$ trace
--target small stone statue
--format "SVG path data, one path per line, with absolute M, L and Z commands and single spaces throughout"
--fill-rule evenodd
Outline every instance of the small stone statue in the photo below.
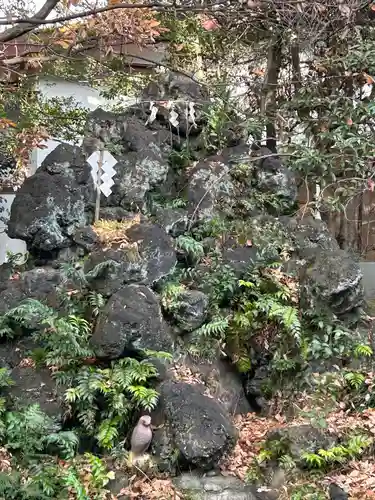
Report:
M 152 434 L 151 417 L 146 415 L 141 417 L 138 422 L 133 431 L 131 438 L 131 450 L 129 454 L 129 464 L 132 464 L 134 459 L 141 457 L 147 450 L 151 442 L 152 438 Z

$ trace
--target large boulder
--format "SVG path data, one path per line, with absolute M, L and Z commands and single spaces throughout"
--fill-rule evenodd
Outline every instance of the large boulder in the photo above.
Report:
M 349 495 L 341 488 L 337 485 L 333 483 L 331 483 L 329 487 L 329 490 L 330 500 L 347 500 L 349 499 Z
M 273 154 L 267 147 L 261 147 L 254 155 L 260 159 L 256 162 L 256 169 L 255 173 L 257 181 L 257 189 L 268 195 L 272 195 L 281 204 L 284 209 L 294 207 L 297 200 L 297 185 L 296 180 L 292 172 L 282 164 L 279 157 L 275 156 L 268 156 Z
M 61 386 L 58 387 L 52 378 L 50 370 L 46 368 L 37 369 L 33 366 L 28 366 L 26 362 L 30 360 L 25 360 L 25 364 L 21 363 L 11 371 L 10 375 L 15 383 L 7 392 L 13 407 L 17 409 L 33 404 L 39 404 L 40 408 L 48 415 L 57 419 L 62 422 L 68 409 L 65 404 L 64 391 Z
M 23 301 L 28 298 L 38 300 L 51 307 L 57 308 L 60 302 L 57 293 L 57 287 L 65 280 L 60 272 L 52 268 L 47 267 L 37 268 L 14 275 L 13 278 L 0 284 L 0 315 L 17 306 Z M 32 329 L 38 328 L 42 319 L 38 313 L 33 310 L 28 316 L 25 322 L 26 327 Z
M 187 76 L 171 72 L 167 72 L 148 84 L 144 90 L 142 96 L 142 100 L 147 101 L 151 101 L 157 109 L 157 113 L 155 117 L 156 126 L 163 126 L 177 134 L 184 136 L 193 136 L 200 133 L 207 120 L 206 116 L 203 111 L 203 105 L 208 99 L 208 92 L 205 88 Z M 177 121 L 175 124 L 170 118 L 171 112 L 177 113 Z M 148 113 L 150 113 L 150 106 L 147 102 Z M 173 106 L 169 105 L 173 100 Z
M 306 452 L 311 453 L 316 453 L 321 449 L 327 450 L 337 444 L 337 437 L 328 433 L 309 424 L 303 424 L 299 425 L 293 425 L 272 431 L 267 435 L 265 447 L 268 449 L 278 449 L 291 456 L 298 467 L 304 468 L 307 465 L 302 455 Z
M 329 230 L 326 224 L 322 221 L 309 216 L 304 218 L 290 217 L 280 217 L 279 220 L 286 232 L 294 244 L 296 256 L 302 259 L 316 253 L 320 250 L 324 250 L 332 252 L 336 252 L 340 248 L 336 240 Z
M 287 168 L 282 165 L 279 159 L 274 157 L 264 158 L 267 154 L 272 154 L 267 148 L 261 148 L 258 152 L 250 154 L 248 146 L 241 144 L 223 149 L 221 153 L 201 160 L 194 165 L 189 171 L 187 190 L 188 206 L 188 212 L 192 222 L 210 219 L 222 214 L 232 217 L 245 216 L 254 216 L 267 210 L 279 214 L 287 213 L 295 206 L 297 198 L 297 188 L 294 176 Z
M 60 144 L 55 150 L 48 155 L 34 175 L 27 178 L 17 193 L 12 205 L 7 231 L 9 238 L 16 238 L 26 241 L 29 249 L 33 251 L 51 251 L 60 249 L 70 246 L 73 233 L 79 227 L 88 225 L 92 220 L 92 205 L 94 193 L 93 181 L 90 172 L 90 167 L 86 162 L 81 149 L 67 144 Z
M 89 288 L 93 291 L 100 293 L 105 296 L 109 297 L 116 292 L 126 284 L 141 282 L 145 281 L 147 277 L 147 273 L 145 264 L 140 257 L 135 248 L 116 249 L 112 248 L 97 249 L 90 254 L 87 258 L 84 265 L 84 270 Z
M 339 317 L 343 317 L 350 313 L 355 313 L 357 309 L 363 305 L 364 301 L 364 292 L 362 280 L 362 272 L 358 262 L 356 262 L 345 250 L 336 250 L 335 252 L 327 251 L 320 251 L 315 255 L 308 259 L 306 264 L 301 268 L 300 275 L 300 302 L 302 307 L 307 310 L 326 310 L 327 308 Z
M 177 260 L 172 238 L 163 231 L 162 227 L 156 224 L 145 223 L 135 225 L 129 228 L 126 232 L 126 236 L 133 242 L 137 243 L 138 252 L 141 258 L 146 264 L 146 284 L 153 284 L 169 274 L 174 270 Z
M 187 213 L 185 209 L 179 208 L 173 208 L 155 207 L 155 216 L 156 220 L 165 230 L 170 235 L 175 238 L 185 233 L 188 227 L 189 221 Z
M 238 278 L 243 278 L 246 272 L 250 270 L 254 265 L 258 259 L 257 253 L 258 251 L 257 247 L 250 244 L 245 244 L 241 245 L 234 239 L 230 238 L 223 244 L 223 259 L 224 263 L 232 269 Z
M 102 197 L 101 206 L 111 206 L 134 210 L 144 210 L 146 206 L 148 193 L 166 180 L 169 168 L 168 160 L 169 144 L 170 140 L 167 131 L 152 131 L 146 126 L 145 122 L 130 112 L 118 114 L 107 112 L 99 108 L 88 117 L 86 137 L 84 141 L 84 148 L 87 154 L 91 154 L 97 147 L 103 147 L 109 150 L 118 162 L 115 166 L 116 174 L 113 179 L 115 183 L 112 189 L 112 193 L 108 198 Z
M 30 353 L 39 346 L 29 337 L 23 337 L 0 345 L 0 368 L 6 368 L 13 382 L 11 386 L 7 387 L 6 392 L 8 403 L 12 409 L 19 409 L 30 404 L 39 404 L 40 408 L 48 415 L 62 421 L 67 409 L 64 400 L 64 388 L 61 386 L 57 386 L 51 375 L 51 371 L 46 368 L 37 369 L 30 357 Z
M 234 477 L 226 477 L 219 475 L 203 475 L 196 473 L 185 473 L 174 479 L 174 483 L 178 490 L 182 492 L 188 498 L 194 498 L 194 500 L 276 500 L 278 494 L 272 491 L 268 491 L 264 488 L 258 488 L 255 486 L 246 484 L 239 479 Z
M 183 382 L 165 381 L 159 386 L 160 400 L 160 406 L 159 410 L 163 415 L 165 425 L 161 432 L 163 444 L 169 441 L 165 438 L 167 433 L 172 443 L 172 447 L 175 451 L 175 458 L 182 468 L 196 467 L 202 469 L 209 470 L 215 467 L 222 456 L 234 447 L 236 439 L 236 432 L 227 413 L 219 403 L 204 394 L 204 387 Z M 154 446 L 158 446 L 159 434 L 155 433 Z
M 145 222 L 133 226 L 124 232 L 124 238 L 130 243 L 122 248 L 98 248 L 90 254 L 85 263 L 85 268 L 90 288 L 105 295 L 109 296 L 118 290 L 125 284 L 137 282 L 148 285 L 152 285 L 169 274 L 174 270 L 177 260 L 172 238 L 158 225 Z M 100 274 L 93 270 L 100 268 Z M 103 265 L 106 261 L 108 265 Z
M 245 394 L 243 386 L 238 373 L 232 363 L 227 360 L 217 360 L 211 363 L 193 362 L 189 364 L 193 373 L 197 373 L 205 385 L 211 397 L 218 401 L 228 414 L 232 415 L 241 414 L 246 414 L 252 412 L 253 410 Z
M 188 205 L 188 210 L 189 216 L 192 222 L 212 219 L 219 214 L 223 207 L 230 205 L 235 198 L 235 187 L 229 174 L 230 167 L 223 155 L 216 155 L 198 162 L 189 172 L 189 181 L 187 189 Z
M 185 290 L 180 293 L 173 309 L 170 314 L 176 324 L 182 332 L 190 332 L 200 327 L 206 321 L 208 314 L 208 308 L 209 300 L 207 295 L 197 290 Z
M 98 321 L 91 339 L 92 344 L 98 356 L 116 360 L 127 351 L 139 351 L 144 349 L 168 352 L 172 352 L 173 342 L 162 316 L 158 298 L 147 286 L 131 284 L 126 286 L 114 294 L 107 303 Z
M 361 267 L 351 254 L 341 249 L 325 223 L 309 216 L 304 218 L 288 217 L 280 217 L 278 220 L 292 244 L 292 259 L 284 265 L 287 271 L 297 272 L 300 284 L 300 304 L 306 310 L 332 312 L 342 319 L 356 319 L 356 313 L 364 302 L 364 293 Z

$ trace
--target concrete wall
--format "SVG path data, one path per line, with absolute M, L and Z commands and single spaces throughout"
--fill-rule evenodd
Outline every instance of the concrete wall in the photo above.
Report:
M 14 253 L 20 253 L 24 254 L 26 251 L 26 243 L 23 241 L 15 239 L 10 239 L 5 232 L 6 224 L 0 220 L 0 264 L 6 262 L 6 256 L 8 251 Z M 14 194 L 6 194 L 4 195 L 0 195 L 0 208 L 5 208 L 5 211 L 0 213 L 0 218 L 9 218 L 10 208 L 15 196 Z
M 99 107 L 106 108 L 114 104 L 113 101 L 109 101 L 100 97 L 98 90 L 91 88 L 87 85 L 70 82 L 59 79 L 41 79 L 39 83 L 39 88 L 46 97 L 73 97 L 82 107 L 90 109 L 92 111 Z M 6 224 L 0 221 L 0 265 L 6 261 L 6 252 L 9 251 L 15 253 L 24 253 L 26 250 L 25 242 L 15 239 L 10 239 L 5 232 Z M 46 149 L 36 149 L 31 153 L 29 173 L 33 174 L 43 161 L 59 144 L 58 138 L 52 138 L 45 143 Z M 0 213 L 0 217 L 9 218 L 10 208 L 15 196 L 14 194 L 0 194 L 0 201 L 2 197 L 6 201 L 5 206 L 5 212 Z M 76 138 L 76 144 L 80 144 L 82 140 L 81 136 Z M 135 100 L 128 100 L 129 105 Z M 122 102 L 126 101 L 126 99 L 122 99 Z

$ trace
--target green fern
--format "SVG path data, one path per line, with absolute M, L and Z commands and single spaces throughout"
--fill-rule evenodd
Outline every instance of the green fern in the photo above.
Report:
M 314 469 L 321 469 L 325 467 L 326 463 L 326 462 L 325 458 L 317 454 L 313 453 L 303 452 L 302 457 L 305 461 L 308 467 Z
M 109 481 L 114 479 L 115 475 L 113 471 L 108 472 L 106 467 L 102 460 L 98 457 L 90 453 L 85 453 L 84 457 L 87 461 L 90 467 L 90 475 L 89 480 L 93 487 L 96 491 L 101 490 L 107 485 Z
M 373 351 L 371 347 L 368 345 L 362 344 L 358 344 L 354 346 L 354 348 L 353 353 L 356 358 L 363 357 L 370 357 L 373 355 Z
M 44 353 L 43 360 L 46 366 L 55 366 L 54 376 L 58 382 L 69 382 L 75 371 L 82 363 L 82 359 L 93 357 L 94 353 L 89 344 L 89 340 L 91 335 L 91 329 L 90 325 L 85 319 L 72 315 L 65 318 L 50 317 L 45 320 L 46 327 L 44 330 L 36 332 L 34 335 L 35 340 L 40 344 L 44 346 Z M 66 372 L 62 377 L 60 371 Z M 66 375 L 70 371 L 70 378 Z
M 78 472 L 75 467 L 71 466 L 68 470 L 65 476 L 64 481 L 65 486 L 70 490 L 74 492 L 77 500 L 91 500 L 85 487 L 80 480 Z
M 332 447 L 327 450 L 321 449 L 316 453 L 303 453 L 302 457 L 305 461 L 308 467 L 316 469 L 321 469 L 336 464 L 342 464 L 352 459 L 360 457 L 373 443 L 373 439 L 374 438 L 362 435 L 354 435 L 344 444 Z
M 171 313 L 179 308 L 179 299 L 180 295 L 184 292 L 185 288 L 184 286 L 176 283 L 169 283 L 161 290 L 161 303 L 165 311 Z
M 111 449 L 114 447 L 119 435 L 118 429 L 120 422 L 118 417 L 113 419 L 105 419 L 100 423 L 96 437 L 100 446 L 106 449 Z
M 358 372 L 348 372 L 346 373 L 345 373 L 344 377 L 350 387 L 355 389 L 357 390 L 364 385 L 365 381 L 365 376 L 362 374 Z
M 198 262 L 204 255 L 204 249 L 202 243 L 197 241 L 193 237 L 181 235 L 176 240 L 176 244 L 178 249 L 184 251 L 193 262 Z
M 88 303 L 92 310 L 94 317 L 98 316 L 100 312 L 103 308 L 105 305 L 106 301 L 103 295 L 99 293 L 91 291 L 87 294 L 87 299 Z
M 293 470 L 296 468 L 296 464 L 294 460 L 290 455 L 286 454 L 281 456 L 280 456 L 278 461 L 281 468 L 285 470 Z
M 158 393 L 154 389 L 143 387 L 145 386 L 138 386 L 132 385 L 127 388 L 132 395 L 132 400 L 136 405 L 141 407 L 148 411 L 154 410 L 158 402 Z
M 76 433 L 71 431 L 61 431 L 48 434 L 45 438 L 46 445 L 55 445 L 60 451 L 62 458 L 66 459 L 70 459 L 74 457 L 77 451 L 79 443 L 79 439 Z
M 37 404 L 29 406 L 18 412 L 7 412 L 4 416 L 4 438 L 9 449 L 19 451 L 26 457 L 30 457 L 36 454 L 43 453 L 49 445 L 53 444 L 59 451 L 62 457 L 66 458 L 70 458 L 74 456 L 78 445 L 78 438 L 74 432 L 70 431 L 62 431 L 60 425 L 44 413 Z
M 13 379 L 11 377 L 11 373 L 9 369 L 5 368 L 0 368 L 0 389 L 8 387 L 10 387 L 15 384 L 14 383 Z
M 199 360 L 211 360 L 215 358 L 217 354 L 217 350 L 220 349 L 225 340 L 226 331 L 229 323 L 229 319 L 224 317 L 217 317 L 212 319 L 209 323 L 203 325 L 198 329 L 193 332 L 188 348 L 188 350 L 191 356 Z
M 106 449 L 112 449 L 115 445 L 121 428 L 128 423 L 133 411 L 137 408 L 150 411 L 156 407 L 158 400 L 158 394 L 155 390 L 148 386 L 151 380 L 157 376 L 157 368 L 148 360 L 139 361 L 132 358 L 125 358 L 112 363 L 111 368 L 99 368 L 91 366 L 81 367 L 74 380 L 75 385 L 67 390 L 65 394 L 65 399 L 73 408 L 77 415 L 79 420 L 88 432 L 96 435 L 99 445 Z M 101 402 L 100 412 L 97 401 L 100 396 Z M 150 350 L 149 354 L 157 354 Z M 160 357 L 164 356 L 158 353 Z
M 224 339 L 225 333 L 228 327 L 229 323 L 228 318 L 222 317 L 220 318 L 214 319 L 210 322 L 201 326 L 201 327 L 194 332 L 194 336 L 198 337 L 202 336 L 203 337 L 211 337 L 215 338 Z

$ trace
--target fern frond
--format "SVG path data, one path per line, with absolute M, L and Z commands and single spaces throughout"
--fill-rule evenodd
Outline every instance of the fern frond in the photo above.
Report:
M 201 242 L 196 241 L 195 239 L 190 236 L 180 235 L 176 240 L 177 249 L 178 248 L 185 252 L 192 258 L 196 261 L 200 259 L 204 256 L 204 248 Z
M 148 411 L 154 410 L 158 403 L 159 395 L 154 389 L 147 388 L 142 386 L 131 385 L 128 389 L 132 396 L 133 401 L 138 405 Z
M 96 278 L 101 278 L 106 277 L 107 274 L 112 272 L 116 272 L 121 266 L 121 264 L 111 259 L 109 259 L 98 264 L 90 271 L 86 274 L 86 279 L 90 281 Z
M 218 318 L 214 320 L 209 323 L 203 325 L 198 329 L 194 332 L 194 336 L 213 337 L 218 338 L 216 337 L 222 338 L 224 335 L 229 325 L 229 321 L 227 317 L 226 318 L 222 317 L 223 318 Z
M 118 428 L 119 422 L 119 418 L 115 419 L 109 419 L 103 420 L 100 424 L 97 436 L 96 437 L 100 446 L 108 450 L 113 448 L 117 439 L 119 435 Z

